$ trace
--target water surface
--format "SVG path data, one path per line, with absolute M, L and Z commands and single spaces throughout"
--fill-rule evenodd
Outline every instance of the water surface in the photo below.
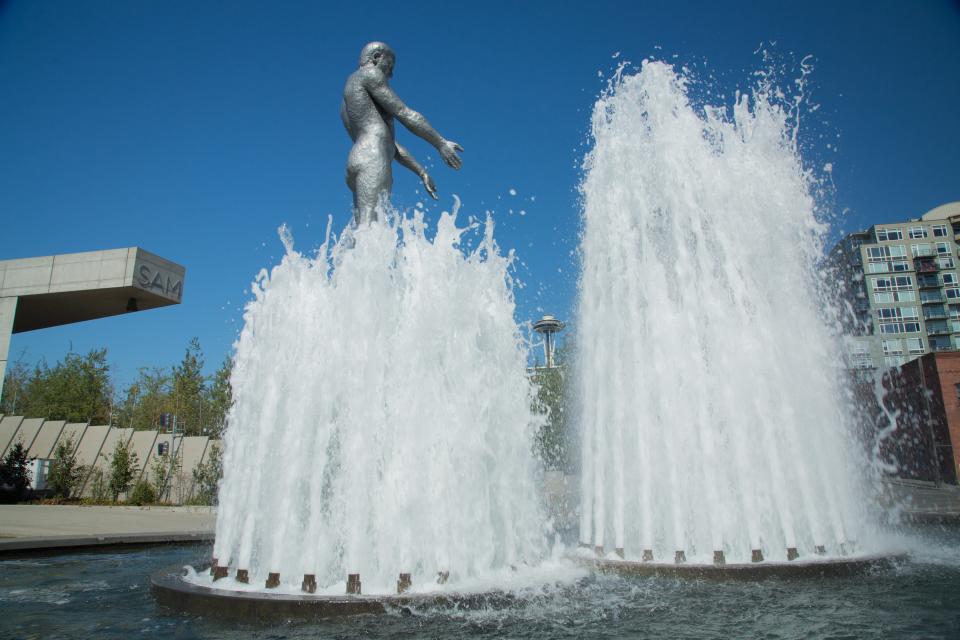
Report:
M 814 580 L 769 580 L 761 582 L 723 582 L 645 578 L 589 577 L 567 585 L 551 585 L 528 591 L 510 608 L 461 611 L 438 608 L 328 621 L 263 624 L 210 619 L 163 610 L 155 605 L 149 586 L 149 572 L 173 564 L 199 563 L 210 556 L 209 545 L 148 548 L 114 553 L 82 553 L 0 561 L 0 638 L 347 638 L 358 637 L 381 638 L 726 638 L 737 637 L 794 638 L 956 638 L 960 623 L 960 529 L 926 529 L 923 549 L 913 560 L 893 570 L 860 577 Z

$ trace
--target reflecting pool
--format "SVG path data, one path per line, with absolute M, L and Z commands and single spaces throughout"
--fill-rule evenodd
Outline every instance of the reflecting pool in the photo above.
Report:
M 325 637 L 418 638 L 484 637 L 529 638 L 714 638 L 747 637 L 797 638 L 955 637 L 960 625 L 960 529 L 931 527 L 918 532 L 911 561 L 895 569 L 865 576 L 810 581 L 773 579 L 760 582 L 733 582 L 592 576 L 567 584 L 553 584 L 523 591 L 509 607 L 493 609 L 461 610 L 437 608 L 316 622 L 290 621 L 276 624 L 210 619 L 158 609 L 150 592 L 149 576 L 156 568 L 177 564 L 200 564 L 210 557 L 210 545 L 170 546 L 105 553 L 82 553 L 0 560 L 0 637 L 25 638 L 312 638 Z

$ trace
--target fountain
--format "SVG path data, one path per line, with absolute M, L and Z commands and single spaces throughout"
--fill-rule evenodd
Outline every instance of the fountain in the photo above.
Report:
M 877 552 L 864 488 L 869 467 L 849 433 L 839 385 L 840 351 L 824 321 L 826 301 L 815 273 L 826 228 L 817 220 L 813 178 L 798 154 L 796 112 L 769 82 L 737 99 L 732 112 L 690 104 L 685 77 L 661 62 L 645 62 L 637 74 L 617 73 L 593 110 L 593 147 L 585 162 L 578 371 L 582 452 L 579 562 L 603 572 L 754 578 L 767 574 L 806 576 L 860 572 L 890 562 Z M 440 216 L 432 239 L 421 208 L 404 215 L 389 208 L 389 159 L 351 154 L 348 168 L 356 225 L 325 241 L 313 257 L 296 252 L 290 232 L 280 229 L 286 253 L 279 265 L 258 275 L 237 346 L 214 554 L 208 570 L 181 569 L 157 573 L 153 583 L 160 602 L 203 612 L 335 616 L 413 604 L 512 601 L 503 587 L 517 572 L 544 577 L 558 551 L 548 545 L 531 442 L 542 418 L 533 413 L 525 350 L 515 322 L 509 264 L 493 240 L 493 220 L 457 227 L 457 208 Z M 421 116 L 405 115 L 418 134 L 433 142 L 451 167 L 459 168 L 458 146 L 439 137 Z M 553 336 L 564 324 L 547 315 L 532 328 L 545 335 L 546 365 L 553 366 Z M 393 51 L 375 42 L 364 49 L 361 64 L 373 55 L 392 73 Z M 358 150 L 364 137 L 346 108 L 345 122 Z M 396 157 L 416 172 L 419 166 L 405 150 Z M 436 197 L 434 181 L 419 168 L 428 193 Z
M 582 417 L 581 555 L 629 570 L 682 571 L 688 565 L 755 572 L 779 564 L 778 572 L 811 562 L 847 565 L 869 557 L 871 528 L 862 486 L 865 461 L 848 430 L 838 382 L 841 353 L 826 324 L 827 304 L 815 272 L 827 227 L 817 220 L 813 178 L 801 161 L 796 138 L 797 108 L 765 83 L 750 95 L 738 95 L 730 116 L 723 108 L 695 107 L 688 96 L 688 79 L 666 63 L 647 61 L 631 76 L 621 67 L 595 106 L 592 123 L 593 144 L 585 162 L 578 370 Z
M 375 610 L 388 602 L 395 603 L 503 582 L 503 573 L 538 564 L 547 551 L 531 442 L 542 419 L 532 411 L 533 388 L 526 374 L 526 351 L 515 321 L 509 256 L 502 256 L 493 238 L 493 220 L 457 227 L 457 208 L 441 215 L 431 240 L 422 208 L 402 215 L 389 207 L 393 159 L 419 176 L 431 197 L 438 198 L 435 183 L 413 156 L 394 141 L 393 119 L 432 144 L 449 167 L 459 169 L 461 146 L 441 137 L 422 115 L 407 107 L 388 86 L 397 57 L 385 43 L 373 42 L 362 48 L 359 68 L 348 77 L 340 116 L 354 144 L 347 162 L 347 183 L 354 195 L 354 224 L 336 240 L 330 234 L 313 258 L 295 252 L 290 232 L 280 228 L 286 254 L 280 264 L 257 278 L 237 344 L 232 384 L 235 402 L 230 409 L 213 558 L 209 571 L 163 571 L 153 581 L 162 602 L 206 609 L 269 606 L 311 607 L 321 615 Z M 464 238 L 475 233 L 472 250 Z
M 456 227 L 456 210 L 442 215 L 431 240 L 421 211 L 409 216 L 388 213 L 389 222 L 352 230 L 323 244 L 314 258 L 296 252 L 288 232 L 281 230 L 287 251 L 280 264 L 257 278 L 237 345 L 233 382 L 236 402 L 231 409 L 211 571 L 190 572 L 181 580 L 204 590 L 248 597 L 253 593 L 285 594 L 297 602 L 319 602 L 326 616 L 333 601 L 347 612 L 364 611 L 385 601 L 456 592 L 468 584 L 475 592 L 514 568 L 538 564 L 547 552 L 530 442 L 540 419 L 531 411 L 532 389 L 525 372 L 526 352 L 515 321 L 508 258 L 500 254 L 493 238 L 493 223 Z M 471 251 L 462 246 L 468 233 L 481 234 Z M 345 594 L 374 597 L 372 601 L 344 598 Z

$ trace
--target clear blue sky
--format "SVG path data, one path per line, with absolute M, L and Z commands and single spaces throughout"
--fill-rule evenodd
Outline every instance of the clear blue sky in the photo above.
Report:
M 617 53 L 636 63 L 649 56 L 689 64 L 727 91 L 749 85 L 750 73 L 764 65 L 756 51 L 763 45 L 787 61 L 811 54 L 816 62 L 811 92 L 821 108 L 803 135 L 813 163 L 833 162 L 837 211 L 846 210 L 845 229 L 922 214 L 937 205 L 960 198 L 960 3 L 933 0 L 894 2 L 366 2 L 58 1 L 0 0 L 0 259 L 139 245 L 188 267 L 184 300 L 181 306 L 13 336 L 11 358 L 58 360 L 67 352 L 106 346 L 120 383 L 130 381 L 139 366 L 177 363 L 191 335 L 200 337 L 211 372 L 230 348 L 238 330 L 249 283 L 260 268 L 274 264 L 283 252 L 275 230 L 284 221 L 292 227 L 299 249 L 311 249 L 321 243 L 328 214 L 341 229 L 349 219 L 350 197 L 342 179 L 349 141 L 337 117 L 341 89 L 365 41 L 386 40 L 399 53 L 393 87 L 411 106 L 422 111 L 442 134 L 465 146 L 464 169 L 458 173 L 432 162 L 444 209 L 458 193 L 468 214 L 494 210 L 499 243 L 519 254 L 518 321 L 546 312 L 569 318 L 576 292 L 577 184 L 592 104 Z M 415 178 L 399 168 L 393 198 L 407 208 L 420 200 Z M 427 145 L 402 130 L 399 137 L 420 159 L 436 158 Z

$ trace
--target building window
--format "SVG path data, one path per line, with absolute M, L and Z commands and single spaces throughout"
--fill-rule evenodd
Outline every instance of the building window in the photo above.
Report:
M 883 246 L 872 246 L 867 248 L 867 253 L 868 261 L 885 261 L 891 259 L 906 258 L 906 245 L 885 245 Z
M 858 369 L 870 369 L 874 367 L 874 362 L 867 345 L 861 342 L 857 342 L 851 345 L 848 352 L 851 368 Z
M 909 237 L 912 239 L 917 239 L 929 237 L 926 228 L 922 226 L 915 226 L 909 228 Z
M 886 304 L 908 302 L 915 302 L 915 296 L 913 291 L 896 291 L 894 292 L 878 292 L 874 293 L 874 299 L 877 304 Z
M 937 242 L 936 245 L 936 250 L 939 255 L 952 255 L 950 247 L 948 243 L 944 242 Z
M 942 281 L 944 286 L 956 286 L 958 283 L 957 274 L 953 272 L 947 272 L 942 274 Z
M 903 355 L 903 348 L 902 341 L 898 340 L 883 340 L 882 343 L 883 351 L 884 355 Z
M 952 257 L 948 256 L 942 256 L 937 259 L 939 269 L 953 269 L 955 265 Z
M 932 246 L 928 243 L 921 243 L 919 244 L 911 244 L 911 250 L 913 257 L 932 256 Z
M 920 325 L 916 307 L 907 306 L 905 307 L 881 308 L 876 311 L 880 332 L 883 335 L 894 335 L 904 333 L 918 333 L 920 330 Z
M 901 366 L 904 362 L 904 358 L 901 356 L 885 356 L 884 360 L 886 368 L 893 368 Z
M 879 276 L 871 279 L 874 292 L 880 291 L 897 290 L 913 290 L 913 280 L 911 276 Z
M 946 237 L 948 234 L 946 225 L 936 225 L 932 227 L 934 237 Z
M 881 228 L 876 230 L 876 236 L 878 241 L 883 241 L 902 240 L 903 236 L 902 229 L 898 228 L 881 229 Z
M 925 351 L 922 338 L 906 338 L 907 348 L 910 354 L 919 355 L 924 353 Z

